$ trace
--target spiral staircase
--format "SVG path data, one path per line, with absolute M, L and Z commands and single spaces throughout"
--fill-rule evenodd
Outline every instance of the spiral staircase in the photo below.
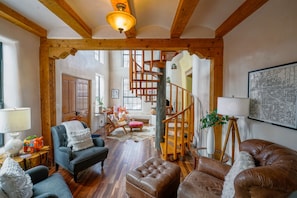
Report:
M 162 121 L 165 126 L 164 136 L 163 137 L 164 141 L 160 143 L 162 159 L 167 160 L 176 160 L 180 157 L 182 159 L 189 148 L 193 139 L 194 131 L 194 101 L 191 92 L 173 83 L 167 82 L 166 89 L 168 93 L 164 96 L 169 99 L 169 104 L 166 108 L 166 119 Z M 153 104 L 157 102 L 157 97 L 161 95 L 157 94 L 159 78 L 164 74 L 160 71 L 166 67 L 166 61 L 170 61 L 176 54 L 176 52 L 168 51 L 143 51 L 130 50 L 130 65 L 129 69 L 130 83 L 130 90 L 137 96 L 142 97 L 145 101 Z

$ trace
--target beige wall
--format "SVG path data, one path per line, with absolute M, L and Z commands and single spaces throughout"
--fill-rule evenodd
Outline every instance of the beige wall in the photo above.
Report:
M 248 89 L 248 72 L 254 70 L 282 64 L 297 61 L 296 51 L 297 53 L 297 14 L 296 10 L 297 6 L 297 1 L 293 0 L 270 0 L 260 9 L 232 31 L 224 37 L 224 87 L 223 92 L 224 96 L 230 96 L 247 97 Z M 260 122 L 248 120 L 250 130 L 252 137 L 273 141 L 290 147 L 297 150 L 297 131 Z
M 36 36 L 0 18 L 0 41 L 3 42 L 3 54 L 4 58 L 3 63 L 4 71 L 3 69 L 4 77 L 4 96 L 5 108 L 20 107 L 31 107 L 31 129 L 22 133 L 20 138 L 24 139 L 27 136 L 37 134 L 35 135 L 41 135 L 40 105 L 40 95 L 39 72 L 39 37 Z M 5 141 L 9 138 L 7 135 Z M 0 153 L 3 151 L 0 148 Z

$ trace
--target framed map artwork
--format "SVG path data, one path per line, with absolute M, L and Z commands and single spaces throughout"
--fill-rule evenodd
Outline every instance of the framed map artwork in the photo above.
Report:
M 255 120 L 262 121 L 293 129 L 297 129 L 297 62 L 290 63 L 259 70 L 251 71 L 248 74 L 248 96 L 250 99 L 250 109 L 249 118 Z

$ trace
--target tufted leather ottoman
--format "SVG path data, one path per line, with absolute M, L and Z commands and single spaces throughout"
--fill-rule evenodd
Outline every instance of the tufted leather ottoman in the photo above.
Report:
M 179 185 L 180 181 L 180 167 L 173 163 L 163 160 L 159 158 L 151 158 L 146 161 L 143 165 L 135 169 L 128 172 L 126 176 L 126 191 L 129 197 L 134 198 L 172 198 L 176 197 L 177 193 L 177 189 Z

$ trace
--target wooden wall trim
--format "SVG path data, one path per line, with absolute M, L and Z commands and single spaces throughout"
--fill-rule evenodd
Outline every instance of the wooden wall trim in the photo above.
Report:
M 210 110 L 217 108 L 217 97 L 222 96 L 223 88 L 223 41 L 221 38 L 211 39 L 118 39 L 114 40 L 96 39 L 83 39 L 65 40 L 47 39 L 43 39 L 41 39 L 40 56 L 40 75 L 41 105 L 42 133 L 46 140 L 45 144 L 52 145 L 50 127 L 56 124 L 56 116 L 55 109 L 56 105 L 55 98 L 55 87 L 54 83 L 48 83 L 55 81 L 55 69 L 50 67 L 50 65 L 54 66 L 54 64 L 50 64 L 50 59 L 54 61 L 54 59 L 66 57 L 70 54 L 75 55 L 77 50 L 121 50 L 125 49 L 162 50 L 174 50 L 178 51 L 183 50 L 188 50 L 191 54 L 195 54 L 201 58 L 211 59 L 210 86 Z M 221 128 L 217 128 L 215 128 L 216 138 L 216 148 L 221 148 Z

